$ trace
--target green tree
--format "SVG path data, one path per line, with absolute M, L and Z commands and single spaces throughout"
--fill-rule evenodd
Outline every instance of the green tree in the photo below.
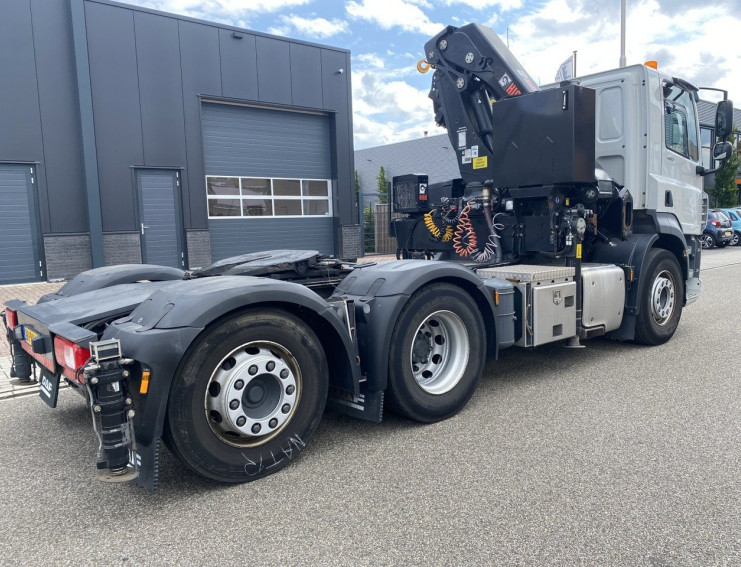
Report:
M 735 142 L 736 138 L 737 127 L 734 127 L 730 140 L 732 140 L 733 149 L 731 157 L 718 172 L 715 173 L 715 185 L 712 191 L 711 200 L 716 207 L 733 207 L 737 205 L 739 196 L 738 189 L 736 183 L 737 173 L 740 162 L 738 152 L 738 147 Z
M 382 204 L 387 204 L 389 201 L 389 197 L 388 180 L 386 177 L 385 170 L 383 166 L 381 166 L 378 173 L 377 178 L 377 191 L 379 198 L 379 202 Z

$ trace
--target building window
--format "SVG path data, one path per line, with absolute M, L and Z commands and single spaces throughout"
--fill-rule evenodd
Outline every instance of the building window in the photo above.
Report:
M 217 176 L 206 176 L 208 211 L 209 218 L 217 219 L 221 218 L 270 217 L 322 217 L 331 216 L 330 180 L 237 177 Z
M 690 93 L 674 84 L 664 84 L 665 126 L 665 142 L 667 148 L 693 161 L 698 161 L 698 151 L 697 128 L 693 103 Z

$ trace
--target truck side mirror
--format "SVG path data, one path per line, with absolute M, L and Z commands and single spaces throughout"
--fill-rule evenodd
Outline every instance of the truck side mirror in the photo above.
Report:
M 696 173 L 701 176 L 704 176 L 715 173 L 721 169 L 725 164 L 725 163 L 732 155 L 733 147 L 730 142 L 718 142 L 713 147 L 713 159 L 721 162 L 718 168 L 706 169 L 701 165 L 696 167 Z
M 716 136 L 721 139 L 725 140 L 732 132 L 733 124 L 733 103 L 729 100 L 725 100 L 718 102 L 716 112 Z
M 714 145 L 713 150 L 713 158 L 720 161 L 724 162 L 730 158 L 732 154 L 732 146 L 730 142 L 719 142 Z

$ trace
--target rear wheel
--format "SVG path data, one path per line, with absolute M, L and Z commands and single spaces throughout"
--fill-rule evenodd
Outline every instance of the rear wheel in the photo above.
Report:
M 703 233 L 700 238 L 701 245 L 703 249 L 709 249 L 715 247 L 715 241 L 711 234 Z
M 248 482 L 278 471 L 299 456 L 320 420 L 326 402 L 328 382 L 326 358 L 316 334 L 300 320 L 286 312 L 277 309 L 247 312 L 205 332 L 191 351 L 172 384 L 165 427 L 165 440 L 174 453 L 192 470 L 205 477 L 228 483 Z
M 433 422 L 443 420 L 459 412 L 471 398 L 479 382 L 485 361 L 485 329 L 483 319 L 476 303 L 470 295 L 460 288 L 451 284 L 441 283 L 423 287 L 412 296 L 398 318 L 391 337 L 389 372 L 389 396 L 392 408 L 398 413 L 420 422 Z
M 680 267 L 675 256 L 666 250 L 660 249 L 651 249 L 648 253 L 641 271 L 641 286 L 640 309 L 636 324 L 636 342 L 648 345 L 658 345 L 667 342 L 675 332 L 681 316 L 684 294 L 684 284 Z
M 729 243 L 729 245 L 734 246 L 738 246 L 740 241 L 741 241 L 741 234 L 738 232 L 734 232 L 732 238 Z

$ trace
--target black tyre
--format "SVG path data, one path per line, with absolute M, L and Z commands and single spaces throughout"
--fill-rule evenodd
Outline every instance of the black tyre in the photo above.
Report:
M 319 422 L 326 403 L 328 384 L 328 374 L 325 354 L 315 333 L 297 318 L 282 310 L 272 309 L 247 312 L 206 331 L 190 351 L 171 387 L 164 436 L 168 446 L 190 469 L 205 477 L 227 483 L 252 481 L 278 471 L 300 455 Z
M 389 399 L 391 406 L 397 413 L 418 421 L 430 423 L 445 419 L 458 413 L 471 398 L 479 382 L 486 357 L 486 337 L 483 319 L 476 303 L 470 295 L 460 288 L 451 284 L 439 283 L 421 288 L 412 296 L 400 314 L 391 336 L 389 371 Z
M 715 245 L 715 239 L 711 234 L 707 233 L 703 233 L 700 237 L 701 247 L 704 249 L 712 249 Z
M 738 246 L 741 241 L 741 233 L 734 231 L 731 241 L 729 243 L 730 246 Z
M 651 249 L 648 253 L 642 268 L 641 281 L 640 311 L 636 323 L 636 342 L 647 345 L 658 345 L 667 342 L 675 332 L 681 317 L 684 295 L 684 282 L 681 269 L 675 256 L 664 249 Z

